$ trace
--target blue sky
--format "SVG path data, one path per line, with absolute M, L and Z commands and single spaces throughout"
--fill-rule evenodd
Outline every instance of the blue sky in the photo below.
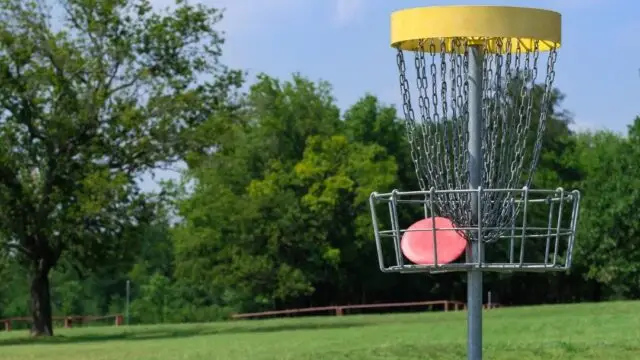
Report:
M 394 51 L 389 46 L 389 16 L 392 11 L 408 7 L 458 4 L 483 4 L 540 7 L 559 11 L 563 17 L 563 42 L 557 65 L 556 85 L 567 95 L 565 107 L 573 113 L 578 127 L 607 128 L 616 131 L 626 131 L 626 126 L 640 111 L 640 93 L 640 45 L 636 39 L 640 29 L 640 3 L 636 0 L 608 0 L 471 1 L 359 0 L 209 0 L 207 4 L 227 8 L 226 17 L 221 26 L 227 33 L 228 42 L 225 48 L 225 60 L 229 65 L 249 70 L 252 76 L 261 71 L 277 77 L 286 78 L 296 71 L 314 80 L 323 79 L 333 84 L 336 98 L 343 109 L 352 104 L 366 92 L 371 92 L 387 103 L 398 104 L 399 93 Z
M 225 61 L 229 66 L 248 70 L 251 81 L 257 73 L 263 72 L 286 80 L 295 71 L 314 80 L 327 80 L 333 85 L 335 96 L 340 107 L 344 110 L 368 91 L 390 104 L 398 104 L 400 100 L 394 50 L 389 47 L 389 16 L 392 11 L 408 7 L 457 4 L 508 5 L 545 8 L 558 11 L 563 15 L 563 41 L 556 67 L 556 86 L 567 95 L 564 107 L 574 115 L 575 127 L 579 129 L 607 129 L 625 133 L 627 125 L 640 113 L 640 47 L 636 34 L 640 33 L 640 3 L 636 0 L 596 0 L 464 1 L 368 0 L 208 0 L 207 5 L 226 8 L 226 15 L 220 27 L 226 32 Z M 151 0 L 157 7 L 171 4 L 174 0 Z

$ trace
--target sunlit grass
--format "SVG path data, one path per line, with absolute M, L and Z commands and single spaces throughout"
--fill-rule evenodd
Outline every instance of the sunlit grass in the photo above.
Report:
M 0 333 L 0 359 L 96 360 L 193 359 L 204 360 L 321 359 L 334 360 L 351 359 L 419 360 L 430 359 L 466 359 L 466 314 L 462 312 L 303 318 L 280 320 L 246 321 L 193 325 L 178 325 L 60 329 L 54 339 L 29 339 L 27 332 Z M 484 313 L 484 351 L 486 359 L 640 359 L 640 302 L 617 302 L 611 303 L 552 306 L 492 310 Z

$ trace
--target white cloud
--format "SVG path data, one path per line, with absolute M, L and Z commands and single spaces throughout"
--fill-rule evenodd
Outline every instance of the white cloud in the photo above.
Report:
M 338 24 L 343 25 L 352 21 L 357 18 L 364 7 L 364 0 L 335 0 L 335 19 Z

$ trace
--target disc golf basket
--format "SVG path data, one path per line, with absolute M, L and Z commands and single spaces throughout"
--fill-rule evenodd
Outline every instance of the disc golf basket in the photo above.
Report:
M 561 15 L 555 12 L 537 9 L 490 6 L 444 6 L 407 9 L 394 12 L 391 17 L 391 44 L 396 50 L 407 135 L 420 190 L 371 194 L 370 201 L 380 269 L 384 272 L 416 273 L 467 272 L 468 359 L 482 359 L 482 272 L 487 271 L 516 272 L 566 271 L 571 265 L 580 196 L 578 191 L 532 189 L 536 167 L 540 158 L 546 119 L 550 114 L 554 69 L 561 38 Z M 413 54 L 411 61 L 405 58 L 408 52 Z M 410 91 L 412 81 L 418 92 Z M 387 216 L 379 216 L 382 206 Z M 410 80 L 410 70 L 416 76 Z

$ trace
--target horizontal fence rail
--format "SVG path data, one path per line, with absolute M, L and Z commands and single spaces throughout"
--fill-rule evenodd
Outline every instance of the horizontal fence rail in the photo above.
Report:
M 459 301 L 440 300 L 436 301 L 407 302 L 395 303 L 367 304 L 341 305 L 303 308 L 282 310 L 259 312 L 234 314 L 230 317 L 233 319 L 242 319 L 261 318 L 273 316 L 285 316 L 316 313 L 324 313 L 339 316 L 345 315 L 349 310 L 366 309 L 388 309 L 406 307 L 437 306 L 442 307 L 442 311 L 452 311 L 466 310 L 466 304 Z M 491 309 L 501 307 L 500 304 L 493 303 L 489 305 L 484 305 L 484 309 Z
M 124 324 L 124 316 L 121 314 L 112 314 L 114 315 L 92 316 L 53 316 L 52 319 L 55 322 L 63 322 L 65 328 L 72 328 L 74 324 L 79 325 L 86 324 L 90 322 L 103 321 L 108 320 L 112 322 L 114 326 L 120 326 Z M 0 323 L 2 323 L 5 331 L 11 331 L 16 323 L 30 323 L 34 320 L 30 317 L 14 317 L 12 318 L 0 319 Z

